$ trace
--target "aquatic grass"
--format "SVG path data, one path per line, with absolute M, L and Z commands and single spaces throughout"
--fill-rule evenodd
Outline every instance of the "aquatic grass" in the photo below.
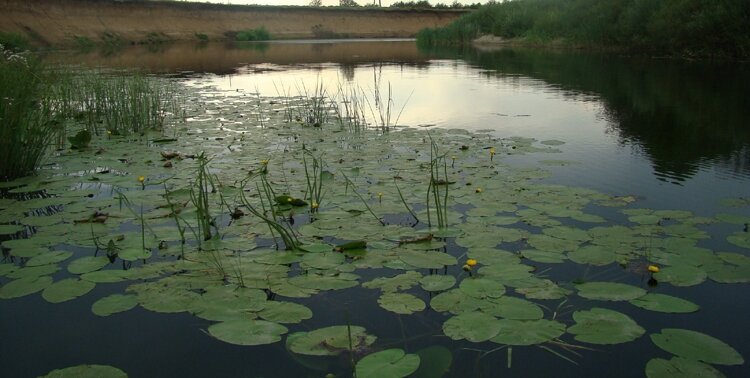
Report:
M 447 204 L 449 188 L 450 183 L 447 174 L 447 162 L 445 154 L 440 154 L 438 147 L 432 136 L 428 133 L 430 144 L 430 178 L 426 194 L 426 204 L 428 220 L 428 227 L 432 228 L 432 220 L 430 208 L 430 200 L 431 196 L 435 211 L 438 228 L 442 229 L 448 226 Z M 442 164 L 443 173 L 441 178 L 440 170 Z
M 0 121 L 2 125 L 0 132 L 0 180 L 10 180 L 30 174 L 39 166 L 49 146 L 57 132 L 64 127 L 62 120 L 56 117 L 48 86 L 52 81 L 52 76 L 39 60 L 30 55 L 18 54 L 5 50 L 0 44 Z
M 259 177 L 261 183 L 255 185 L 260 201 L 260 210 L 251 204 L 243 190 L 240 190 L 240 198 L 243 205 L 255 216 L 265 223 L 268 227 L 273 239 L 276 240 L 276 233 L 281 238 L 286 250 L 297 250 L 301 244 L 294 232 L 288 225 L 282 224 L 276 220 L 276 212 L 274 209 L 274 204 L 275 195 L 273 189 L 268 181 L 266 176 L 267 172 L 266 170 L 249 175 L 241 184 L 242 189 L 254 178 Z M 276 248 L 278 249 L 279 245 L 277 241 Z M 268 201 L 268 207 L 265 206 Z
M 218 236 L 218 227 L 210 212 L 210 208 L 209 193 L 216 192 L 212 178 L 208 170 L 208 164 L 210 160 L 206 156 L 204 152 L 197 156 L 198 162 L 198 167 L 196 180 L 190 187 L 190 200 L 196 208 L 196 217 L 198 225 L 198 229 L 203 241 L 210 240 L 213 236 L 211 230 L 212 226 Z
M 352 192 L 359 198 L 366 208 L 369 213 L 382 225 L 385 226 L 386 224 L 381 218 L 377 216 L 367 202 L 356 189 L 356 185 L 349 179 L 343 171 L 341 173 L 344 178 L 346 182 L 347 189 L 350 185 L 353 189 Z
M 320 127 L 328 122 L 332 106 L 329 102 L 327 91 L 322 82 L 317 81 L 311 93 L 306 86 L 303 81 L 300 87 L 297 88 L 298 92 L 304 96 L 303 107 L 302 105 L 303 113 L 299 114 L 298 117 L 304 124 L 309 126 Z
M 322 200 L 323 172 L 323 162 L 322 155 L 316 158 L 309 150 L 303 150 L 303 159 L 304 169 L 307 187 L 305 198 L 309 199 L 310 213 L 317 213 Z M 312 159 L 312 167 L 308 169 L 308 163 L 305 156 L 309 154 Z

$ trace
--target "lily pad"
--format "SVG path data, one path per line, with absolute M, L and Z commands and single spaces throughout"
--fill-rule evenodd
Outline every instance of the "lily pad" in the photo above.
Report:
M 576 324 L 568 328 L 567 332 L 575 335 L 575 339 L 579 341 L 595 344 L 616 344 L 628 342 L 636 339 L 645 333 L 645 330 L 629 317 L 619 312 L 602 308 L 593 308 L 589 310 L 576 311 L 573 315 Z
M 395 292 L 401 290 L 406 290 L 416 285 L 422 277 L 421 273 L 414 271 L 407 271 L 407 272 L 391 277 L 379 277 L 367 282 L 363 283 L 362 286 L 369 289 L 379 289 L 385 292 Z
M 127 374 L 123 371 L 114 367 L 106 365 L 79 365 L 77 366 L 69 367 L 62 369 L 57 369 L 50 372 L 42 378 L 100 378 L 104 377 L 111 378 L 127 378 Z
M 578 290 L 578 295 L 585 298 L 597 300 L 612 301 L 623 301 L 638 298 L 646 294 L 645 290 L 631 285 L 619 283 L 607 282 L 588 282 L 575 286 Z
M 698 311 L 700 307 L 692 302 L 679 298 L 663 294 L 653 293 L 649 293 L 641 297 L 631 300 L 630 303 L 636 306 L 652 311 L 668 313 L 688 313 Z
M 288 332 L 287 328 L 277 323 L 261 320 L 237 320 L 233 321 L 223 322 L 212 325 L 208 329 L 209 334 L 220 340 L 231 344 L 240 345 L 261 345 L 274 343 L 281 340 L 281 335 Z
M 500 332 L 501 324 L 494 316 L 480 312 L 467 312 L 452 317 L 445 321 L 442 328 L 445 335 L 454 340 L 458 340 L 465 339 L 472 342 L 481 342 L 486 341 L 494 337 Z
M 711 364 L 730 365 L 740 365 L 744 363 L 743 357 L 733 348 L 722 341 L 708 335 L 695 331 L 683 329 L 668 328 L 662 329 L 660 333 L 650 335 L 652 342 L 662 349 L 668 352 L 687 359 L 701 361 Z
M 469 277 L 461 281 L 459 288 L 463 293 L 469 296 L 480 299 L 485 298 L 498 298 L 504 295 L 506 290 L 502 284 L 492 279 L 486 278 L 473 278 Z
M 418 268 L 440 269 L 447 265 L 455 265 L 457 261 L 453 256 L 442 252 L 432 251 L 422 251 L 404 250 L 399 252 L 399 259 L 405 263 Z
M 613 250 L 613 248 L 606 246 L 593 245 L 580 248 L 570 252 L 567 255 L 569 259 L 579 264 L 588 264 L 598 266 L 602 266 L 607 265 L 616 261 L 617 255 Z
M 422 300 L 413 295 L 405 293 L 384 293 L 378 300 L 379 305 L 383 308 L 389 311 L 400 314 L 412 314 L 412 313 L 424 310 L 426 306 Z
M 416 371 L 420 363 L 420 357 L 415 354 L 407 354 L 401 349 L 387 349 L 366 356 L 356 363 L 356 376 L 361 378 L 378 377 L 405 377 Z
M 428 275 L 430 276 L 425 276 L 419 280 L 419 282 L 422 288 L 427 291 L 442 291 L 447 290 L 454 286 L 456 282 L 455 277 L 450 275 Z
M 647 378 L 691 378 L 695 377 L 712 378 L 723 378 L 725 375 L 711 366 L 701 362 L 679 357 L 674 357 L 669 360 L 658 358 L 651 359 L 646 366 L 645 371 Z
M 368 346 L 373 344 L 377 338 L 371 335 L 368 335 L 365 328 L 358 326 L 352 326 L 348 327 L 344 325 L 342 326 L 334 326 L 322 328 L 308 332 L 300 332 L 289 335 L 287 343 L 288 349 L 293 352 L 299 354 L 317 356 L 332 356 L 337 355 L 344 351 L 349 349 L 349 335 L 351 335 L 352 348 L 357 349 Z
M 113 294 L 102 298 L 93 303 L 91 310 L 95 315 L 102 316 L 108 316 L 117 313 L 127 311 L 135 307 L 138 303 L 137 297 L 134 295 Z
M 677 265 L 675 266 L 670 266 L 662 268 L 659 272 L 654 274 L 654 278 L 660 281 L 667 282 L 675 286 L 691 286 L 699 284 L 705 281 L 707 274 L 703 269 L 687 265 Z
M 95 287 L 95 283 L 75 278 L 68 278 L 56 282 L 45 288 L 42 294 L 42 297 L 49 302 L 54 303 L 59 303 L 74 299 L 87 293 Z
M 257 314 L 262 318 L 268 321 L 280 323 L 299 323 L 303 320 L 312 318 L 313 314 L 309 308 L 300 304 L 289 302 L 283 302 L 269 301 L 265 303 L 263 310 L 262 310 Z
M 73 255 L 73 252 L 65 251 L 49 251 L 51 252 L 44 253 L 31 258 L 25 265 L 29 267 L 51 264 L 56 264 L 65 260 L 69 258 Z
M 70 273 L 75 274 L 82 274 L 98 270 L 110 263 L 108 258 L 105 256 L 87 256 L 71 261 L 67 268 Z
M 506 296 L 499 298 L 494 298 L 483 301 L 480 307 L 481 311 L 492 315 L 498 317 L 517 320 L 532 320 L 541 319 L 543 316 L 543 312 L 541 308 L 532 302 L 521 298 Z
M 526 321 L 506 319 L 500 319 L 499 322 L 501 326 L 500 331 L 497 336 L 493 337 L 491 341 L 499 344 L 516 345 L 530 345 L 539 344 L 550 341 L 560 336 L 564 333 L 566 328 L 564 324 L 556 321 L 544 319 Z
M 47 287 L 52 284 L 53 280 L 51 277 L 45 276 L 37 276 L 33 277 L 22 278 L 9 282 L 1 287 L 0 288 L 0 299 L 9 299 L 21 297 L 43 290 Z
M 750 232 L 737 232 L 727 237 L 727 241 L 733 244 L 743 248 L 750 249 Z
M 450 370 L 453 358 L 451 351 L 443 345 L 434 345 L 417 351 L 416 353 L 420 358 L 420 365 L 416 372 L 410 378 L 440 378 L 446 375 Z

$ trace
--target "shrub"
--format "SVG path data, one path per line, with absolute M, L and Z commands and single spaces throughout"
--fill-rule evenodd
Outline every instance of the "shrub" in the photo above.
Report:
M 270 35 L 265 27 L 262 26 L 254 29 L 249 29 L 238 32 L 234 38 L 238 41 L 266 41 L 271 39 Z

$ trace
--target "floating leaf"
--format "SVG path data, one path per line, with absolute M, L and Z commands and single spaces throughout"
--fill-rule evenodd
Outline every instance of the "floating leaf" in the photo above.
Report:
M 651 359 L 646 366 L 645 371 L 647 378 L 690 378 L 694 377 L 711 378 L 723 378 L 725 375 L 711 366 L 701 362 L 679 357 L 674 357 L 669 360 L 658 358 Z
M 412 314 L 412 313 L 424 310 L 426 306 L 422 300 L 410 294 L 404 293 L 384 293 L 378 300 L 379 305 L 383 308 L 389 311 L 400 314 Z
M 231 344 L 240 345 L 261 345 L 274 343 L 281 340 L 281 335 L 287 333 L 288 329 L 284 326 L 277 323 L 261 320 L 236 320 L 232 321 L 223 322 L 212 325 L 208 328 L 209 334 L 218 339 Z
M 313 314 L 309 308 L 300 304 L 289 302 L 281 302 L 269 301 L 264 304 L 264 309 L 258 313 L 259 316 L 266 320 L 279 323 L 299 323 L 303 320 L 312 318 Z
M 356 376 L 360 378 L 379 377 L 405 377 L 416 371 L 420 363 L 420 357 L 415 354 L 407 354 L 401 349 L 387 349 L 366 356 L 356 363 Z
M 24 230 L 24 226 L 19 225 L 7 224 L 0 224 L 0 235 L 12 235 Z
M 535 304 L 525 299 L 507 296 L 504 296 L 500 298 L 493 298 L 482 302 L 480 309 L 484 312 L 497 317 L 519 320 L 532 320 L 541 319 L 543 316 L 543 312 L 541 308 Z
M 566 259 L 566 255 L 562 253 L 556 252 L 545 251 L 537 250 L 523 250 L 519 253 L 524 257 L 535 262 L 552 264 L 553 263 L 563 263 Z
M 538 284 L 533 286 L 516 288 L 515 291 L 524 295 L 530 299 L 561 299 L 572 293 L 572 291 L 561 287 L 549 280 L 543 280 Z
M 63 251 L 49 251 L 51 252 L 44 253 L 31 258 L 26 264 L 27 267 L 39 266 L 43 265 L 52 264 L 56 264 L 65 260 L 69 258 L 73 255 L 73 252 Z
M 488 278 L 473 278 L 469 277 L 462 280 L 459 286 L 460 290 L 465 294 L 472 297 L 481 299 L 484 298 L 498 298 L 504 295 L 506 290 L 503 284 Z
M 425 252 L 419 251 L 405 250 L 399 252 L 399 259 L 405 263 L 418 268 L 440 269 L 447 265 L 455 265 L 457 261 L 453 256 L 442 252 L 430 251 Z
M 678 265 L 676 266 L 670 266 L 662 268 L 659 272 L 654 274 L 654 278 L 660 281 L 669 283 L 675 286 L 692 286 L 704 282 L 707 277 L 707 273 L 703 269 L 687 265 Z
M 642 296 L 646 294 L 645 290 L 634 286 L 620 283 L 604 282 L 589 282 L 576 285 L 578 291 L 578 295 L 585 298 L 597 300 L 614 301 L 618 301 L 631 300 Z
M 650 335 L 652 341 L 660 348 L 668 352 L 688 359 L 701 361 L 712 364 L 729 365 L 740 365 L 744 363 L 742 356 L 733 348 L 722 341 L 708 335 L 695 331 L 683 329 L 668 328 L 662 329 L 660 333 Z
M 127 374 L 121 370 L 112 366 L 102 365 L 80 365 L 61 369 L 57 369 L 50 372 L 42 378 L 100 378 L 104 377 L 111 378 L 127 378 Z
M 42 297 L 49 302 L 54 303 L 59 303 L 73 299 L 74 299 L 87 293 L 92 290 L 95 286 L 93 282 L 81 280 L 76 278 L 68 278 L 56 282 L 45 288 L 42 294 Z
M 1 287 L 0 288 L 0 299 L 10 299 L 25 296 L 43 290 L 47 287 L 52 284 L 53 280 L 51 277 L 45 276 L 37 276 L 33 277 L 22 278 L 9 282 Z
M 619 312 L 602 308 L 593 308 L 589 310 L 576 311 L 573 315 L 576 324 L 568 328 L 568 332 L 574 335 L 576 340 L 595 344 L 617 344 L 632 341 L 644 334 L 645 330 L 629 317 Z
M 565 325 L 556 321 L 543 319 L 527 321 L 504 319 L 499 319 L 500 331 L 497 336 L 493 337 L 491 341 L 497 343 L 511 345 L 529 345 L 540 344 L 554 339 L 565 333 Z
M 317 356 L 332 356 L 337 355 L 346 350 L 349 350 L 349 335 L 351 335 L 351 342 L 352 348 L 357 349 L 373 344 L 377 338 L 371 335 L 368 335 L 365 328 L 358 326 L 349 326 L 334 326 L 322 328 L 308 332 L 299 332 L 289 335 L 287 339 L 287 346 L 290 351 L 299 354 Z
M 501 323 L 493 316 L 480 312 L 467 312 L 452 317 L 445 321 L 442 328 L 445 335 L 454 340 L 458 340 L 465 339 L 472 342 L 482 342 L 490 339 L 497 335 L 501 327 Z
M 456 282 L 455 277 L 450 275 L 428 275 L 430 276 L 425 276 L 419 280 L 419 282 L 422 288 L 427 291 L 442 291 L 447 290 L 454 286 Z
M 417 351 L 416 353 L 420 358 L 420 365 L 416 372 L 409 377 L 414 378 L 440 378 L 446 375 L 450 370 L 452 363 L 452 354 L 450 350 L 444 346 L 440 345 L 434 345 Z
M 579 264 L 588 264 L 598 266 L 602 266 L 607 265 L 616 261 L 617 255 L 612 248 L 606 246 L 592 245 L 580 248 L 570 252 L 567 255 L 569 259 Z
M 87 256 L 72 261 L 68 266 L 68 271 L 73 274 L 81 274 L 90 272 L 98 270 L 110 263 L 106 256 Z
M 679 298 L 663 294 L 649 293 L 648 294 L 630 301 L 633 305 L 652 311 L 668 313 L 687 313 L 694 312 L 699 310 L 699 306 L 689 301 Z
M 102 298 L 93 303 L 91 310 L 95 315 L 102 316 L 108 316 L 113 314 L 130 310 L 137 305 L 138 301 L 135 295 L 112 294 L 112 295 Z
M 391 277 L 379 277 L 367 282 L 363 283 L 362 286 L 369 289 L 379 289 L 385 292 L 395 292 L 401 290 L 406 290 L 417 284 L 422 277 L 421 273 L 414 271 L 407 271 L 407 272 Z
M 733 244 L 743 248 L 750 249 L 750 232 L 737 232 L 727 237 L 727 241 Z

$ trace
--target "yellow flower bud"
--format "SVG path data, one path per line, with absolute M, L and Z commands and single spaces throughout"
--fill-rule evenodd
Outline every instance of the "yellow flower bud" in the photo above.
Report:
M 649 265 L 648 267 L 648 271 L 652 273 L 657 273 L 661 270 L 660 269 L 658 266 L 654 265 Z
M 477 193 L 482 193 L 483 191 L 483 189 L 481 188 L 476 188 L 475 191 Z
M 140 183 L 144 183 L 145 179 L 145 176 L 140 176 L 139 175 L 138 180 Z
M 477 260 L 475 259 L 467 259 L 466 264 L 467 265 L 471 267 L 477 265 Z
M 467 264 L 466 264 L 464 265 L 463 265 L 462 269 L 465 271 L 471 271 L 472 267 Z

